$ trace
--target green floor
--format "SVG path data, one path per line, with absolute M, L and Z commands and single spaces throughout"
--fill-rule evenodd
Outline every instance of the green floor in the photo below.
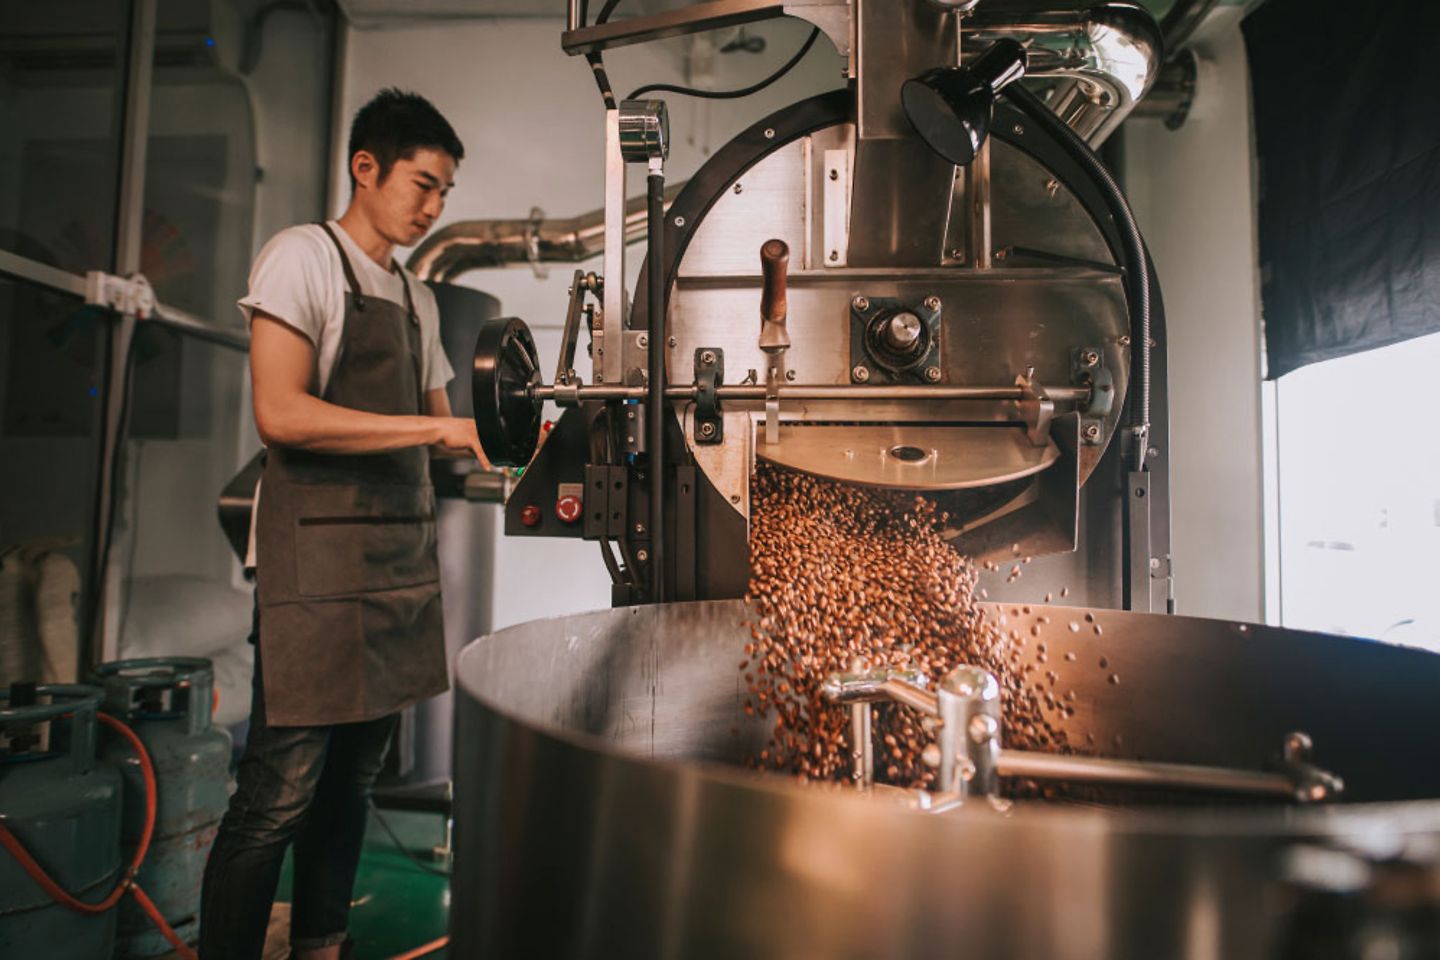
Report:
M 349 927 L 351 936 L 356 940 L 355 960 L 384 960 L 444 936 L 448 931 L 449 879 L 427 872 L 401 851 L 371 815 L 357 878 Z M 388 811 L 381 814 L 405 847 L 434 869 L 444 870 L 447 865 L 429 859 L 430 850 L 443 841 L 444 819 L 436 814 Z M 288 856 L 276 900 L 289 902 L 291 887 L 291 868 Z M 440 960 L 449 954 L 443 949 L 425 957 Z

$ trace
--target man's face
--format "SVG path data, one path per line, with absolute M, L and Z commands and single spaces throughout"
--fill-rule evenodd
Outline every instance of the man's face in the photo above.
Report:
M 446 197 L 453 184 L 456 162 L 447 152 L 430 148 L 417 148 L 411 157 L 397 159 L 381 181 L 378 164 L 368 152 L 359 151 L 351 161 L 357 184 L 356 199 L 362 204 L 368 219 L 379 234 L 397 247 L 413 246 L 429 231 L 443 211 Z

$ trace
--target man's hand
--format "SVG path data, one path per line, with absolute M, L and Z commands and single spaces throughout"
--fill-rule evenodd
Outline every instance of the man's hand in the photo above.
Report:
M 466 418 L 444 417 L 435 417 L 434 419 L 439 435 L 435 445 L 446 455 L 461 457 L 472 455 L 484 470 L 494 469 L 485 454 L 478 437 L 476 425 L 473 420 Z

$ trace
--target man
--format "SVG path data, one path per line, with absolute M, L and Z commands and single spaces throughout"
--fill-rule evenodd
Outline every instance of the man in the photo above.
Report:
M 427 468 L 431 449 L 485 461 L 472 420 L 452 417 L 444 386 L 454 375 L 440 347 L 438 310 L 432 293 L 394 262 L 393 249 L 420 241 L 443 210 L 463 148 L 447 120 L 424 98 L 390 88 L 357 112 L 348 141 L 353 199 L 339 221 L 288 228 L 265 245 L 251 271 L 249 294 L 238 303 L 250 323 L 253 413 L 267 453 L 254 520 L 257 643 L 251 726 L 233 797 L 207 864 L 202 897 L 201 960 L 259 959 L 286 847 L 295 844 L 291 946 L 296 960 L 328 960 L 345 956 L 347 918 L 367 814 L 368 796 L 403 708 L 447 689 L 435 538 L 434 495 Z

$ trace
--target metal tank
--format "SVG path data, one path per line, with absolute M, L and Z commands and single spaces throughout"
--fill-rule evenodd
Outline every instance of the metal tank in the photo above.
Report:
M 181 940 L 192 944 L 198 937 L 201 882 L 205 863 L 229 799 L 230 736 L 211 725 L 214 677 L 211 662 L 203 658 L 166 657 L 114 661 L 97 667 L 94 680 L 104 689 L 104 710 L 132 728 L 146 747 L 156 771 L 156 814 L 153 839 L 136 879 Z M 139 762 L 128 742 L 107 731 L 101 738 L 100 759 L 121 772 L 124 782 L 124 854 L 131 856 L 143 830 L 146 796 Z M 117 957 L 156 957 L 173 949 L 129 896 L 118 906 Z
M 120 843 L 122 789 L 120 774 L 110 765 L 96 761 L 97 711 L 102 697 L 99 688 L 57 683 L 35 687 L 10 686 L 0 701 L 0 738 L 5 745 L 0 757 L 0 818 L 36 860 L 63 889 L 85 901 L 97 902 L 117 885 L 122 867 Z M 54 901 L 7 852 L 0 850 L 0 957 L 93 960 L 113 955 L 117 911 L 82 917 Z
M 1007 809 L 977 799 L 927 811 L 916 794 L 808 784 L 738 766 L 765 742 L 765 724 L 741 712 L 746 689 L 735 668 L 749 634 L 742 600 L 621 608 L 519 625 L 476 640 L 460 657 L 452 935 L 454 956 L 675 957 L 812 957 L 1209 958 L 1312 957 L 1433 956 L 1440 906 L 1433 879 L 1440 873 L 1440 655 L 1360 640 L 1194 618 L 1093 610 L 1104 636 L 1087 631 L 1055 645 L 1078 652 L 1060 681 L 1078 692 L 1065 732 L 1098 757 L 1128 760 L 1174 779 L 1174 763 L 1215 789 L 1134 787 L 1109 800 L 1017 801 Z M 1286 777 L 1286 739 L 1299 732 L 1313 743 L 1312 763 L 1344 781 L 1343 801 L 1309 805 L 1264 794 L 1266 781 Z M 1216 767 L 1235 783 L 1249 777 L 1256 795 L 1216 793 Z M 1077 608 L 1036 606 L 1058 623 L 1083 617 Z

